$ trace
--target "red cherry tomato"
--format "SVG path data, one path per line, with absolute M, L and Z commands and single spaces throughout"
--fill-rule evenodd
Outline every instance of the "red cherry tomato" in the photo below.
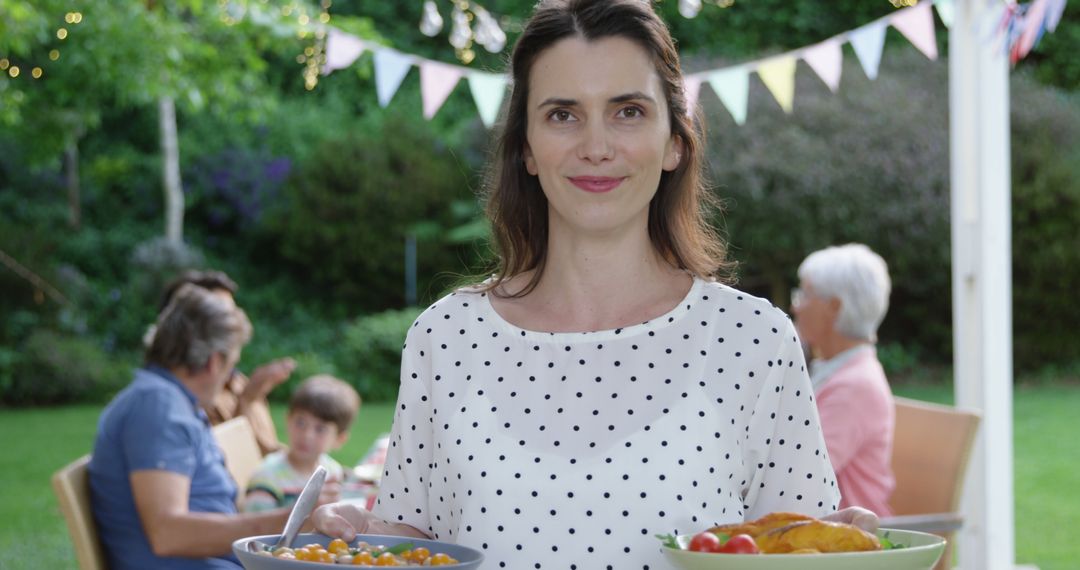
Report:
M 717 550 L 713 551 L 714 552 L 733 554 L 759 554 L 760 551 L 752 537 L 746 534 L 738 534 L 733 536 Z
M 716 535 L 708 531 L 704 531 L 693 536 L 688 546 L 688 550 L 696 552 L 705 552 L 710 553 L 719 552 L 721 547 L 721 541 Z

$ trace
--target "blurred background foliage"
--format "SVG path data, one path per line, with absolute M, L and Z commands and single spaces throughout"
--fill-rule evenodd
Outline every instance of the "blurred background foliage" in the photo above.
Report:
M 369 402 L 394 398 L 399 354 L 406 329 L 421 309 L 462 278 L 485 270 L 487 232 L 475 198 L 491 143 L 462 81 L 432 121 L 421 118 L 418 73 L 412 71 L 386 110 L 376 102 L 370 54 L 308 88 L 301 56 L 316 43 L 295 24 L 297 11 L 317 18 L 325 8 L 319 1 L 255 0 L 244 3 L 264 10 L 229 22 L 214 1 L 0 0 L 0 57 L 24 68 L 19 77 L 0 76 L 0 403 L 14 405 L 105 400 L 129 379 L 130 369 L 141 362 L 141 336 L 155 315 L 161 285 L 183 267 L 211 267 L 227 271 L 240 285 L 238 296 L 257 330 L 241 364 L 246 369 L 281 355 L 294 355 L 301 364 L 292 384 L 313 373 L 334 373 L 355 384 Z M 849 49 L 840 90 L 834 95 L 800 63 L 794 113 L 785 116 L 757 79 L 752 80 L 749 122 L 738 128 L 708 88 L 701 94 L 708 134 L 710 179 L 727 208 L 716 218 L 740 264 L 739 285 L 786 308 L 798 263 L 812 250 L 845 241 L 864 241 L 888 259 L 894 282 L 892 306 L 881 333 L 881 358 L 895 378 L 909 377 L 951 359 L 947 62 L 929 62 L 891 31 L 878 80 L 868 81 Z M 1014 340 L 1019 371 L 1077 370 L 1080 308 L 1073 298 L 1080 276 L 1080 104 L 1074 91 L 1080 86 L 1080 12 L 1070 6 L 1061 25 L 1012 76 Z M 689 72 L 805 46 L 894 11 L 887 0 L 752 0 L 721 9 L 708 3 L 692 21 L 678 16 L 675 0 L 657 3 L 678 39 Z M 431 39 L 418 32 L 421 1 L 336 3 L 328 11 L 333 26 L 411 53 L 457 64 L 445 33 Z M 162 164 L 155 99 L 164 95 L 176 99 L 186 219 L 183 244 L 163 240 Z M 511 43 L 533 0 L 491 1 L 483 5 L 504 18 Z M 408 235 L 417 241 L 418 307 L 406 306 L 404 252 Z M 501 71 L 505 55 L 478 51 L 470 67 Z M 64 22 L 72 9 L 81 10 L 81 23 Z M 939 23 L 939 42 L 946 54 L 947 37 Z M 26 70 L 43 68 L 40 81 Z M 287 398 L 291 385 L 273 395 Z

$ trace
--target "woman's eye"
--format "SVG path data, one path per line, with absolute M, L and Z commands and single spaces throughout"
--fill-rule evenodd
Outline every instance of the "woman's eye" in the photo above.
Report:
M 641 108 L 632 106 L 633 107 L 625 107 L 619 111 L 620 116 L 627 118 L 637 118 L 643 116 L 644 112 Z
M 554 110 L 550 115 L 551 119 L 557 122 L 566 122 L 572 120 L 573 117 L 569 111 L 563 110 Z

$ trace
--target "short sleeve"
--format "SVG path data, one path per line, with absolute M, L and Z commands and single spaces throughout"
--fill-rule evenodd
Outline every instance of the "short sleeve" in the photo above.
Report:
M 820 516 L 836 510 L 840 496 L 826 447 L 801 347 L 791 322 L 787 321 L 784 337 L 774 357 L 767 362 L 769 371 L 761 387 L 744 443 L 746 467 L 750 473 L 743 491 L 746 520 L 751 520 L 772 512 L 788 511 Z
M 259 512 L 273 509 L 282 506 L 284 502 L 284 494 L 275 475 L 276 469 L 268 456 L 253 474 L 248 483 L 245 493 L 245 497 L 242 503 L 242 510 L 246 512 Z
M 169 397 L 167 391 L 144 392 L 137 403 L 131 407 L 122 432 L 122 450 L 130 472 L 145 470 L 164 470 L 192 477 L 197 467 L 197 452 L 196 439 L 193 434 L 193 419 L 190 409 L 185 410 Z
M 390 522 L 407 524 L 427 533 L 433 532 L 428 507 L 429 476 L 432 460 L 432 442 L 431 405 L 429 384 L 432 374 L 428 335 L 418 319 L 410 330 L 403 348 L 399 391 L 393 425 L 378 497 L 372 510 L 378 516 Z

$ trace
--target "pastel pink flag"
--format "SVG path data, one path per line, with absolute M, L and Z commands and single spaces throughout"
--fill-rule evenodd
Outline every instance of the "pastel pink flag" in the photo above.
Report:
M 420 65 L 421 97 L 422 97 L 423 115 L 426 119 L 431 119 L 441 107 L 450 93 L 463 75 L 463 70 L 458 67 L 428 60 L 424 60 Z
M 841 42 L 836 39 L 830 39 L 803 50 L 803 58 L 806 62 L 832 91 L 836 92 L 839 86 L 842 70 L 842 51 Z
M 1023 20 L 1023 30 L 1020 36 L 1019 43 L 1020 56 L 1024 57 L 1031 51 L 1043 28 L 1044 20 L 1046 16 L 1047 0 L 1034 0 L 1029 6 Z
M 889 22 L 899 31 L 918 49 L 931 60 L 936 60 L 938 55 L 931 2 L 923 1 L 915 6 L 898 11 Z
M 692 115 L 696 109 L 702 83 L 702 77 L 694 75 L 684 76 L 684 86 L 686 98 L 687 110 L 687 114 Z
M 335 28 L 329 28 L 327 35 L 325 51 L 326 58 L 322 73 L 326 75 L 335 70 L 348 67 L 364 52 L 364 43 L 358 38 Z

